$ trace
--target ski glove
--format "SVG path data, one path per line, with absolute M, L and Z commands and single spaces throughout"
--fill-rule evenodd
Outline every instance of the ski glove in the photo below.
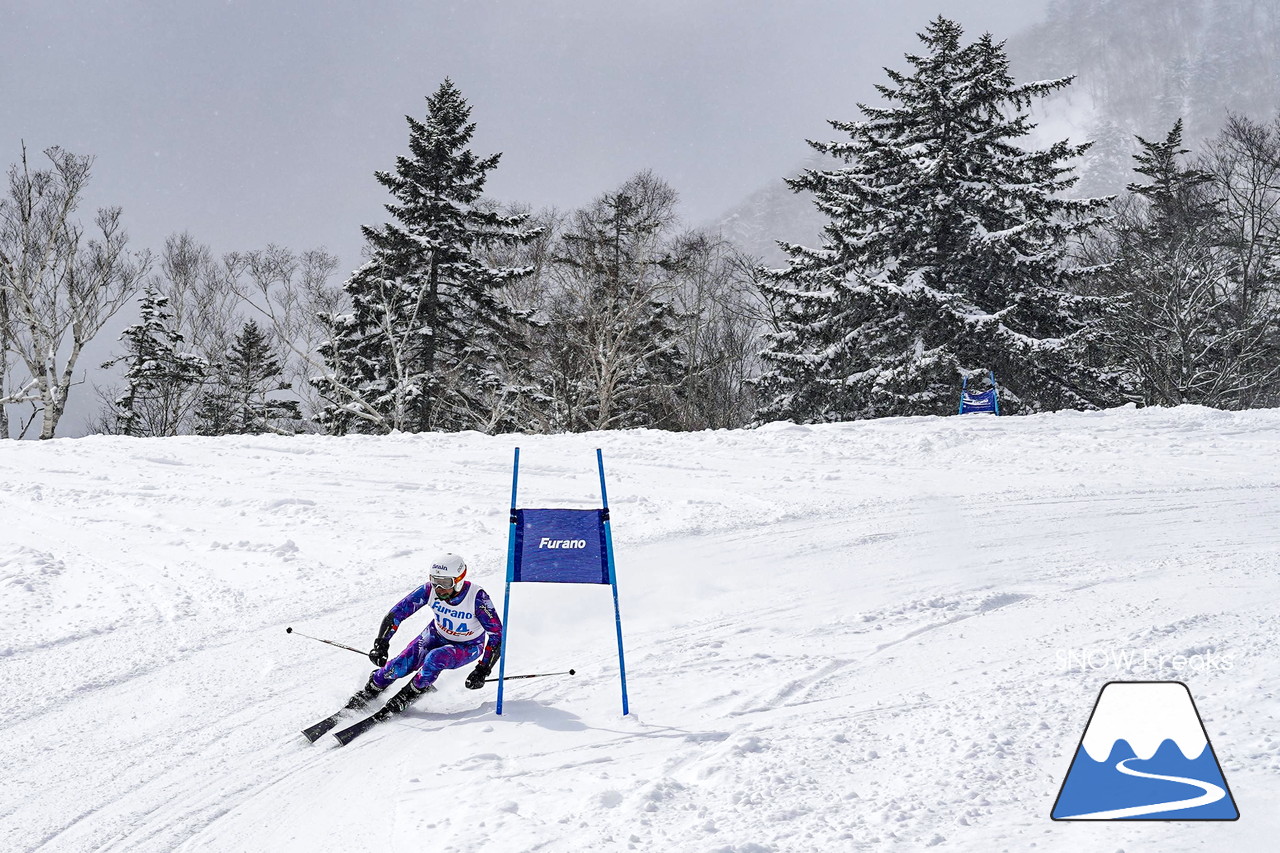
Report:
M 468 675 L 465 685 L 468 689 L 482 689 L 491 671 L 491 665 L 482 664 L 476 666 L 474 670 Z
M 388 662 L 389 640 L 380 636 L 375 641 L 373 647 L 369 653 L 368 656 L 372 663 L 379 667 L 383 666 Z

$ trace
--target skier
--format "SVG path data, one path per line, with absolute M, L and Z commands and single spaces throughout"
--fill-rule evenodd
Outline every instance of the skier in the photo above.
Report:
M 354 695 L 345 707 L 352 710 L 362 708 L 394 682 L 415 671 L 414 678 L 386 702 L 385 710 L 398 714 L 423 694 L 435 689 L 434 682 L 443 670 L 460 668 L 474 661 L 479 661 L 466 680 L 466 688 L 482 689 L 501 648 L 502 625 L 488 593 L 465 578 L 468 568 L 462 557 L 449 553 L 437 557 L 431 564 L 428 581 L 397 603 L 384 618 L 368 657 L 379 668 L 372 672 L 365 686 Z M 388 659 L 390 641 L 401 622 L 425 606 L 432 610 L 434 617 L 429 627 L 395 657 Z

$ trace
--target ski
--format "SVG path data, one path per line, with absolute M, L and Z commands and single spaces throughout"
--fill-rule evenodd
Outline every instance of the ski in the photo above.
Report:
M 344 746 L 377 724 L 393 716 L 396 712 L 387 708 L 384 708 L 346 728 L 334 733 L 334 737 L 338 740 L 339 744 Z M 334 723 L 328 727 L 333 728 Z
M 418 691 L 410 683 L 386 703 L 381 709 L 362 720 L 340 731 L 334 733 L 334 737 L 344 746 L 374 726 L 405 710 L 410 704 L 422 695 L 436 690 L 435 685 L 428 685 L 424 690 Z
M 314 743 L 326 733 L 338 725 L 339 720 L 346 712 L 345 708 L 315 724 L 302 730 L 302 734 L 307 738 L 310 743 Z

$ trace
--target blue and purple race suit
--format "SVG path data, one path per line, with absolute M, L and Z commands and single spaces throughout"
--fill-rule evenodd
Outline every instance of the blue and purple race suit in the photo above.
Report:
M 381 688 L 417 670 L 413 683 L 420 690 L 432 685 L 442 670 L 459 668 L 477 660 L 490 668 L 501 648 L 502 624 L 486 591 L 465 580 L 459 590 L 450 599 L 440 599 L 431 584 L 424 584 L 397 603 L 386 616 L 379 631 L 379 638 L 390 640 L 403 620 L 426 606 L 433 611 L 433 622 L 401 652 L 372 674 L 374 683 Z

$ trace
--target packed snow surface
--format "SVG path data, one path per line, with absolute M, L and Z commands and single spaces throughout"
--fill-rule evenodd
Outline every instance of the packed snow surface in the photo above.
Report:
M 372 437 L 91 438 L 0 445 L 0 851 L 685 851 L 715 853 L 869 850 L 1272 851 L 1280 829 L 1280 410 L 1231 413 L 1185 407 L 1000 418 L 978 415 L 682 434 L 636 431 L 561 436 L 403 435 Z M 428 558 L 447 549 L 467 555 L 475 579 L 503 606 L 513 447 L 521 447 L 520 506 L 597 507 L 600 501 L 594 450 L 602 447 L 612 511 L 631 713 L 623 716 L 610 588 L 522 583 L 511 590 L 507 674 L 577 670 L 577 675 L 509 682 L 500 718 L 494 688 L 465 690 L 465 671 L 445 673 L 438 691 L 348 746 L 306 743 L 298 731 L 338 708 L 371 671 L 365 658 L 297 635 L 301 632 L 366 649 L 388 607 L 424 579 Z M 1053 823 L 1048 816 L 1101 687 L 1111 680 L 1177 680 L 1188 684 L 1241 813 L 1239 822 Z M 420 613 L 396 634 L 394 652 L 426 625 Z

